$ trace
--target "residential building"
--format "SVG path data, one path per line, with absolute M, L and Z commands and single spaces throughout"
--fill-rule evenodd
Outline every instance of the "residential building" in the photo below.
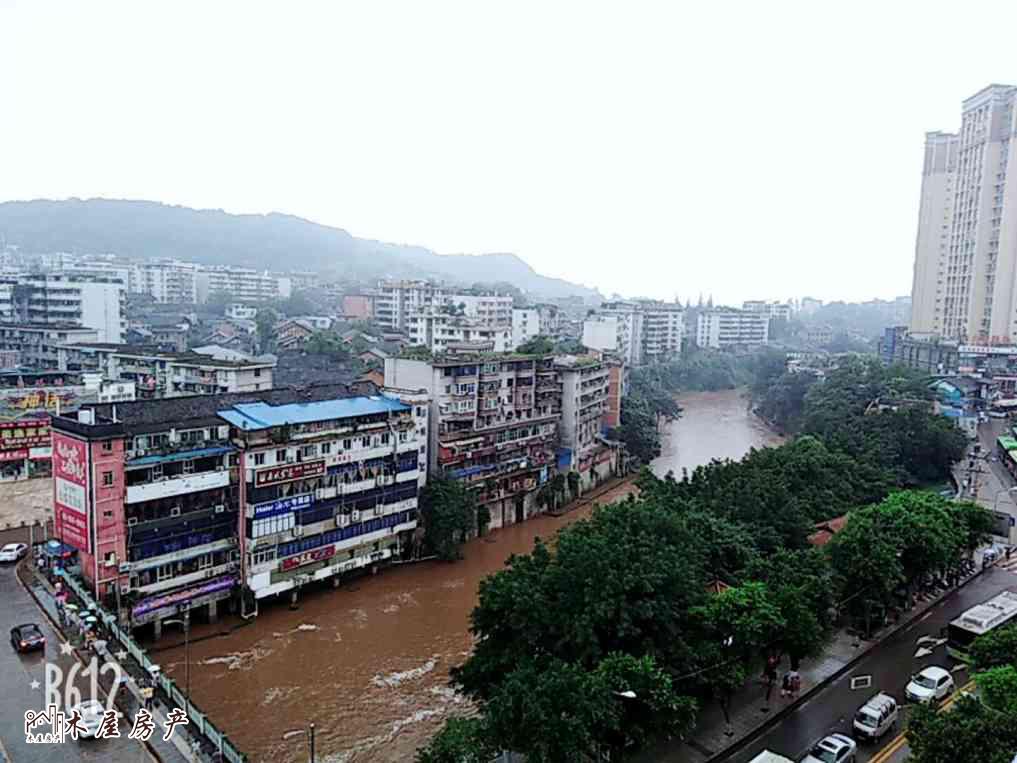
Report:
M 807 344 L 816 347 L 820 347 L 830 344 L 833 340 L 833 329 L 828 325 L 825 324 L 821 325 L 811 325 L 806 328 L 806 334 L 805 338 Z
M 627 368 L 622 362 L 615 359 L 605 358 L 605 363 L 608 369 L 608 387 L 606 407 L 603 418 L 603 427 L 611 429 L 621 425 L 621 410 L 622 400 L 627 390 Z
M 513 326 L 513 297 L 494 294 L 463 294 L 457 293 L 449 296 L 450 303 L 456 307 L 461 307 L 465 315 L 484 326 L 501 328 Z
M 377 291 L 373 296 L 374 304 L 374 320 L 383 327 L 390 330 L 408 333 L 409 327 L 408 316 L 429 308 L 439 308 L 449 303 L 448 299 L 453 291 L 444 285 L 432 282 L 419 280 L 385 280 L 380 282 Z
M 248 320 L 254 320 L 259 310 L 255 307 L 241 302 L 232 302 L 227 304 L 224 310 L 224 314 L 226 318 Z
M 387 559 L 394 530 L 413 529 L 417 483 L 415 470 L 402 469 L 401 454 L 411 449 L 400 435 L 416 424 L 405 425 L 404 406 L 344 385 L 320 385 L 305 388 L 89 406 L 72 415 L 53 416 L 55 537 L 79 550 L 82 576 L 110 610 L 119 611 L 121 623 L 131 628 L 152 624 L 158 638 L 162 620 L 188 611 L 214 622 L 220 606 L 241 603 L 242 613 L 257 613 L 256 599 L 303 583 L 303 576 L 320 577 L 326 558 L 338 568 L 350 566 L 346 549 L 369 544 L 365 562 L 376 564 L 374 542 Z M 344 444 L 342 436 L 360 425 L 355 443 Z M 380 460 L 373 478 L 353 481 Z M 394 489 L 414 498 L 389 503 Z M 380 434 L 387 432 L 396 443 L 381 447 Z M 324 531 L 326 513 L 331 517 L 331 530 Z M 391 519 L 396 508 L 400 513 L 396 525 Z M 366 515 L 353 521 L 353 510 Z M 372 447 L 361 447 L 364 436 Z M 332 418 L 317 417 L 326 410 Z
M 617 472 L 617 448 L 609 446 L 601 435 L 605 417 L 609 416 L 611 369 L 608 364 L 593 356 L 563 356 L 555 358 L 554 365 L 561 383 L 561 409 L 560 446 L 568 451 L 566 459 L 570 467 L 578 472 L 584 489 Z
M 10 322 L 15 320 L 15 294 L 18 281 L 16 277 L 0 277 L 0 321 L 5 322 Z
M 755 300 L 743 302 L 742 310 L 752 312 L 761 313 L 770 317 L 771 319 L 790 320 L 794 313 L 793 306 L 789 303 L 783 303 L 776 301 Z
M 97 371 L 106 379 L 131 381 L 135 382 L 138 396 L 145 399 L 231 392 L 255 392 L 273 389 L 273 373 L 276 363 L 274 356 L 241 360 L 222 359 L 193 352 L 179 353 L 164 352 L 155 347 L 142 347 L 127 345 L 75 342 L 57 347 L 56 368 L 68 371 Z
M 770 317 L 764 313 L 744 311 L 731 308 L 721 308 L 701 312 L 698 316 L 696 341 L 698 346 L 706 348 L 723 349 L 755 346 L 767 343 Z
M 276 347 L 280 350 L 296 349 L 303 346 L 316 330 L 308 321 L 301 319 L 288 319 L 278 322 L 275 327 Z
M 492 326 L 478 318 L 471 318 L 446 312 L 449 308 L 434 309 L 430 308 L 407 316 L 408 333 L 411 345 L 422 345 L 428 347 L 435 355 L 445 352 L 452 346 L 467 343 L 479 343 L 490 344 L 490 351 L 502 352 L 512 349 L 512 325 Z
M 1008 170 L 1012 136 L 1017 128 L 1017 87 L 992 84 L 963 101 L 959 133 L 927 133 L 915 260 L 911 324 L 915 337 L 934 336 L 979 344 L 1008 344 L 1017 333 L 1017 192 L 1014 188 L 1017 178 Z
M 131 292 L 149 294 L 157 303 L 172 304 L 192 304 L 198 302 L 197 276 L 199 267 L 194 263 L 168 259 L 162 259 L 131 264 L 128 288 Z
M 561 384 L 551 356 L 507 354 L 498 357 L 446 355 L 431 362 L 392 357 L 385 360 L 385 387 L 420 391 L 428 396 L 430 409 L 427 450 L 430 473 L 462 482 L 476 492 L 477 500 L 488 507 L 494 528 L 518 522 L 541 510 L 536 501 L 536 491 L 554 473 L 561 406 Z
M 589 348 L 611 353 L 632 367 L 660 361 L 677 354 L 681 351 L 684 334 L 684 313 L 679 303 L 667 303 L 647 300 L 606 302 L 584 321 L 582 343 Z
M 553 304 L 542 303 L 536 305 L 539 318 L 539 323 L 538 334 L 556 339 L 560 336 L 562 328 L 561 324 L 562 320 L 558 306 Z
M 70 324 L 96 330 L 98 341 L 123 342 L 126 326 L 125 316 L 126 284 L 121 278 L 70 272 L 27 274 L 19 278 L 14 293 L 15 313 L 19 321 L 34 324 L 65 325 Z
M 345 318 L 355 320 L 370 320 L 374 318 L 374 299 L 373 295 L 362 294 L 358 295 L 346 295 L 342 296 L 340 311 Z
M 245 302 L 256 302 L 289 298 L 292 293 L 292 284 L 288 277 L 271 274 L 265 271 L 229 266 L 210 266 L 199 268 L 196 278 L 196 289 L 199 302 L 206 303 L 212 294 L 227 294 L 236 301 Z
M 417 502 L 421 479 L 418 430 L 426 426 L 427 406 L 410 406 L 393 397 L 372 396 L 286 404 L 236 403 L 218 415 L 230 425 L 231 440 L 238 449 L 242 482 L 240 504 L 244 520 L 240 543 L 242 574 L 256 602 L 268 596 L 295 591 L 308 582 L 339 577 L 359 568 L 370 568 L 401 556 L 417 525 Z
M 21 364 L 26 368 L 38 370 L 50 370 L 58 368 L 58 347 L 68 343 L 98 341 L 98 330 L 91 328 L 83 328 L 74 323 L 57 324 L 0 323 L 0 350 L 19 352 Z
M 539 311 L 535 308 L 512 308 L 512 350 L 540 334 L 540 322 Z

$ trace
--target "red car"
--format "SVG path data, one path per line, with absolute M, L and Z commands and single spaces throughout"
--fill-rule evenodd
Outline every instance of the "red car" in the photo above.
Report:
M 10 632 L 12 647 L 18 652 L 26 652 L 38 649 L 42 650 L 45 646 L 46 640 L 39 626 L 33 623 L 28 623 L 13 627 Z

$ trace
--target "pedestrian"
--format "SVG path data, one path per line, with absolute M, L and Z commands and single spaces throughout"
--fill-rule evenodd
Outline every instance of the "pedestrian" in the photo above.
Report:
M 783 676 L 781 687 L 781 694 L 782 698 L 787 698 L 791 696 L 792 688 L 791 671 L 786 671 Z
M 790 694 L 793 699 L 797 699 L 801 688 L 801 678 L 800 674 L 796 669 L 792 669 L 789 673 L 790 683 Z
M 143 683 L 142 683 L 140 691 L 144 706 L 145 709 L 150 711 L 154 694 L 154 687 L 150 679 L 142 679 Z

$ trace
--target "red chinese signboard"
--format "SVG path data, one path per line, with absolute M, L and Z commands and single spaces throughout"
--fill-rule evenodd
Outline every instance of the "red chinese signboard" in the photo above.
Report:
M 0 462 L 22 460 L 28 457 L 29 453 L 28 449 L 21 449 L 19 450 L 0 450 Z
M 46 418 L 26 418 L 19 421 L 7 422 L 0 422 L 0 451 L 17 450 L 34 447 L 46 446 L 50 445 L 50 419 Z
M 255 487 L 259 487 L 288 482 L 300 479 L 317 477 L 326 474 L 325 460 L 315 460 L 317 461 L 303 462 L 283 465 L 261 469 L 255 472 Z
M 305 552 L 296 556 L 290 557 L 281 561 L 280 566 L 280 571 L 287 571 L 298 567 L 328 559 L 334 556 L 336 552 L 335 546 L 331 545 Z
M 54 487 L 55 533 L 61 541 L 80 550 L 89 551 L 91 547 L 87 504 L 88 484 L 87 448 L 85 443 L 59 433 L 54 433 L 52 454 Z

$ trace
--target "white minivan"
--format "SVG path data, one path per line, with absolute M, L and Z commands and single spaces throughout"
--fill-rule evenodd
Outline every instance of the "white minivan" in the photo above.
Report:
M 899 710 L 897 701 L 891 696 L 885 693 L 878 693 L 871 698 L 856 712 L 853 723 L 853 728 L 860 739 L 877 740 L 883 737 L 885 733 L 897 725 Z

